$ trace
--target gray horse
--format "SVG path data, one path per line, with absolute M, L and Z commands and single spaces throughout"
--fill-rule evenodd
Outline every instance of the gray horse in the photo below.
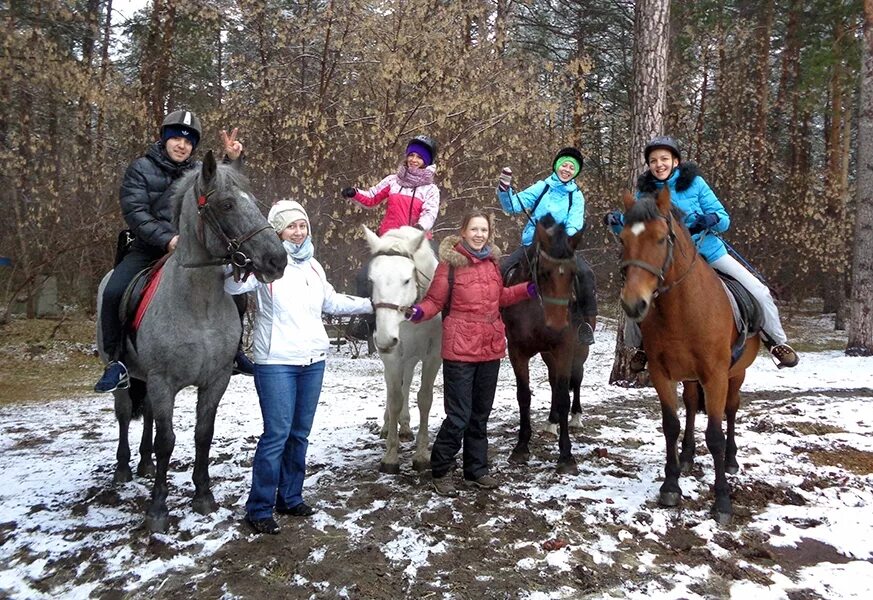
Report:
M 151 417 L 155 423 L 154 450 L 157 464 L 151 502 L 145 518 L 150 531 L 165 532 L 169 525 L 167 471 L 175 440 L 172 423 L 175 395 L 186 386 L 197 386 L 198 392 L 193 479 L 195 486 L 193 508 L 202 515 L 217 510 L 208 475 L 208 455 L 213 435 L 217 407 L 231 377 L 232 363 L 240 336 L 239 315 L 231 297 L 224 292 L 225 265 L 232 264 L 237 275 L 248 272 L 268 283 L 282 276 L 288 260 L 280 241 L 259 210 L 243 176 L 230 165 L 217 165 L 211 151 L 204 157 L 203 165 L 174 184 L 175 221 L 180 237 L 175 251 L 165 263 L 157 289 L 137 331 L 135 343 L 126 341 L 125 358 L 131 377 L 131 389 L 114 391 L 116 416 L 120 425 L 115 482 L 131 481 L 127 427 L 140 402 L 146 419 L 138 473 L 147 474 L 151 469 Z M 101 284 L 98 296 L 102 293 L 108 274 Z M 101 358 L 107 359 L 100 346 Z M 98 325 L 98 348 L 101 337 Z

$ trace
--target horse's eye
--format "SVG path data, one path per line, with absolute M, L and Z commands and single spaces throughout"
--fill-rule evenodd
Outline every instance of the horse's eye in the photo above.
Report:
M 660 245 L 665 245 L 667 242 L 667 238 L 665 237 L 660 239 L 659 238 L 658 243 Z
M 404 285 L 408 285 L 411 281 L 411 279 L 407 279 L 406 281 L 405 279 Z
M 233 210 L 234 206 L 233 202 L 229 201 L 225 201 L 222 205 L 222 209 L 226 212 L 229 212 Z

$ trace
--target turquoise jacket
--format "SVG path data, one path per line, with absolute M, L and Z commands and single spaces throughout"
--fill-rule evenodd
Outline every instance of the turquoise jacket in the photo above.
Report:
M 724 207 L 706 182 L 700 175 L 695 163 L 682 163 L 666 181 L 670 191 L 672 204 L 685 213 L 684 225 L 690 226 L 699 215 L 714 214 L 718 216 L 718 222 L 708 230 L 691 236 L 700 253 L 709 264 L 727 254 L 725 243 L 715 234 L 725 232 L 730 227 L 730 218 Z M 665 182 L 657 180 L 649 170 L 638 177 L 636 197 L 646 194 L 655 194 L 663 188 Z M 622 226 L 612 228 L 617 233 L 621 232 Z
M 551 213 L 556 222 L 564 224 L 567 234 L 572 236 L 584 227 L 585 198 L 574 179 L 564 184 L 554 172 L 551 176 L 534 184 L 519 193 L 510 188 L 507 192 L 497 190 L 497 196 L 504 211 L 511 214 L 526 212 L 530 213 L 536 203 L 536 207 L 531 216 L 536 223 L 547 214 Z M 522 245 L 527 246 L 534 242 L 535 224 L 528 220 L 522 232 Z

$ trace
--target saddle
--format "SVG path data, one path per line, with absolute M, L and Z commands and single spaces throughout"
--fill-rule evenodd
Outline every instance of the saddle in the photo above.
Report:
M 717 272 L 726 291 L 732 308 L 736 328 L 739 334 L 737 340 L 731 349 L 731 366 L 735 363 L 742 354 L 747 340 L 754 335 L 761 331 L 763 322 L 763 312 L 759 303 L 740 282 L 725 273 Z
M 122 325 L 122 329 L 130 338 L 135 345 L 135 334 L 154 295 L 161 277 L 162 269 L 169 255 L 169 253 L 150 266 L 137 273 L 125 290 L 119 308 L 119 318 Z

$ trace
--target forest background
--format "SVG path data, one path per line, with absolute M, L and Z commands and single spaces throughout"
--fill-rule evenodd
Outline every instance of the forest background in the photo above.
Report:
M 62 303 L 92 311 L 98 279 L 112 266 L 116 235 L 123 227 L 117 193 L 125 167 L 158 137 L 158 125 L 167 111 L 185 107 L 200 114 L 205 132 L 196 156 L 218 147 L 218 131 L 238 126 L 246 149 L 247 172 L 264 211 L 281 197 L 301 200 L 309 211 L 319 258 L 337 289 L 351 291 L 354 273 L 367 255 L 360 225 L 376 226 L 383 210 L 368 211 L 338 195 L 343 186 L 369 187 L 397 168 L 408 139 L 423 132 L 439 140 L 437 182 L 442 190 L 442 206 L 435 230 L 437 239 L 455 230 L 463 213 L 477 206 L 498 215 L 498 243 L 506 250 L 518 243 L 521 219 L 503 216 L 493 193 L 501 167 L 511 166 L 520 189 L 547 175 L 557 148 L 577 145 L 586 158 L 580 183 L 586 198 L 587 226 L 583 251 L 597 273 L 600 296 L 615 298 L 618 250 L 600 219 L 644 168 L 642 157 L 631 151 L 634 2 L 623 0 L 308 0 L 154 0 L 133 15 L 121 16 L 109 0 L 14 0 L 0 3 L 0 255 L 12 264 L 0 269 L 0 307 L 21 300 L 29 317 L 34 315 L 36 293 L 47 278 L 57 277 Z M 685 159 L 695 161 L 730 213 L 733 225 L 724 237 L 761 271 L 783 300 L 823 297 L 823 312 L 843 312 L 852 266 L 863 11 L 861 0 L 704 0 L 671 4 L 664 131 L 680 139 Z

